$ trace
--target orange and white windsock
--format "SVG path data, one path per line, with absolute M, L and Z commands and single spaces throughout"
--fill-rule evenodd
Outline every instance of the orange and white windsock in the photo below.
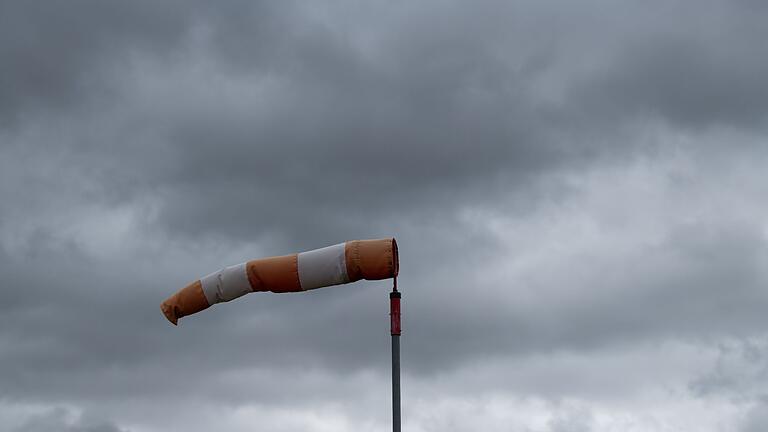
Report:
M 251 292 L 268 291 L 279 293 L 284 292 L 297 292 L 353 282 L 363 279 L 376 280 L 391 278 L 397 276 L 399 268 L 397 245 L 394 238 L 371 240 L 355 240 L 306 252 L 291 255 L 259 259 L 224 268 L 190 284 L 170 297 L 161 304 L 161 310 L 170 322 L 176 325 L 179 318 L 204 310 L 214 304 L 229 301 Z

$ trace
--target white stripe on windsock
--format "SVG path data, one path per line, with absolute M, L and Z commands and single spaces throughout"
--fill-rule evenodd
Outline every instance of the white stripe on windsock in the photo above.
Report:
M 245 262 L 237 265 L 228 267 L 213 273 L 201 279 L 201 283 L 203 292 L 210 306 L 216 303 L 229 301 L 253 291 L 247 276 Z
M 307 290 L 347 283 L 350 281 L 347 272 L 345 254 L 345 243 L 339 244 L 319 249 L 298 254 L 298 269 L 300 285 L 302 290 Z

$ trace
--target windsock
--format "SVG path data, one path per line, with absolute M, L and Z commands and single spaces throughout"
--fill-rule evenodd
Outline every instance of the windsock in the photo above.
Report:
M 396 277 L 399 270 L 397 246 L 394 238 L 371 240 L 356 240 L 297 254 L 259 259 L 224 268 L 186 286 L 164 301 L 161 305 L 161 310 L 168 320 L 176 326 L 180 318 L 206 309 L 214 304 L 229 301 L 251 292 L 268 291 L 277 293 L 305 291 L 325 287 L 353 282 L 363 279 L 370 280 L 378 280 Z

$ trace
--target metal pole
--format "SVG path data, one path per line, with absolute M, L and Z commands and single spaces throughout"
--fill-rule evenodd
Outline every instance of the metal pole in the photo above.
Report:
M 397 291 L 396 283 L 390 295 L 390 309 L 391 325 L 392 347 L 392 401 L 393 423 L 393 432 L 401 432 L 401 421 L 400 380 L 400 337 L 401 333 L 400 316 L 400 309 L 401 293 Z

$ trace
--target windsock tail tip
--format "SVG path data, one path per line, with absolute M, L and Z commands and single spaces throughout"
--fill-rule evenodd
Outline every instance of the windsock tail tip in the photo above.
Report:
M 176 326 L 178 325 L 178 317 L 173 312 L 173 308 L 166 304 L 167 303 L 162 303 L 164 304 L 161 304 L 161 310 L 166 318 L 167 318 L 169 322 Z

